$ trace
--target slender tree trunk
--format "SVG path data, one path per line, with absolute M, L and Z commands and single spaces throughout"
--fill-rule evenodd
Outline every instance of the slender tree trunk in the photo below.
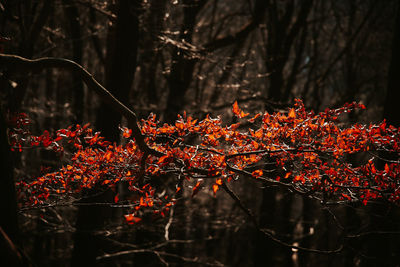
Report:
M 165 110 L 164 119 L 167 122 L 175 121 L 177 114 L 183 110 L 185 99 L 185 95 L 189 87 L 192 80 L 193 72 L 197 59 L 185 54 L 188 52 L 183 51 L 179 48 L 175 48 L 173 53 L 171 69 L 171 72 L 168 78 L 169 89 L 169 93 L 167 101 L 167 105 Z M 196 1 L 190 0 L 183 1 L 184 6 L 183 7 L 184 17 L 179 39 L 189 43 L 191 43 L 197 15 L 207 0 Z
M 269 266 L 273 266 L 275 257 L 275 248 L 276 244 L 270 239 L 266 235 L 261 235 L 259 231 L 256 231 L 256 242 L 255 257 L 254 261 L 256 266 L 263 266 L 261 265 Z M 261 228 L 270 229 L 273 224 L 275 216 L 276 211 L 275 206 L 276 208 L 276 194 L 275 189 L 270 187 L 263 188 L 262 197 L 262 201 L 260 209 L 260 213 L 259 224 Z
M 82 65 L 83 49 L 83 45 L 81 33 L 81 29 L 79 11 L 73 1 L 69 0 L 63 0 L 64 6 L 65 4 L 64 10 L 66 17 L 66 19 L 69 23 L 68 28 L 67 26 L 69 36 L 72 42 L 72 60 L 81 65 Z M 83 119 L 84 97 L 84 92 L 83 81 L 80 79 L 78 74 L 74 73 L 72 75 L 72 81 L 73 85 L 72 88 L 72 92 L 74 96 L 74 102 L 73 109 L 75 114 L 74 123 L 82 123 Z
M 167 1 L 150 1 L 149 13 L 146 17 L 145 23 L 149 32 L 143 36 L 143 52 L 141 56 L 141 68 L 139 80 L 139 93 L 145 95 L 147 98 L 147 103 L 152 107 L 156 107 L 159 102 L 159 97 L 157 93 L 159 89 L 160 85 L 157 80 L 157 75 L 158 65 L 160 62 L 160 56 L 161 52 L 156 46 L 160 44 L 158 39 L 164 28 L 164 18 L 166 10 Z

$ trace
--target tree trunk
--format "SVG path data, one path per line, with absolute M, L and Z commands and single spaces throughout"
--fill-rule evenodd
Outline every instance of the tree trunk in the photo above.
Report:
M 398 105 L 398 101 L 400 97 L 400 53 L 399 49 L 400 43 L 400 4 L 397 3 L 397 11 L 393 37 L 392 51 L 392 55 L 389 69 L 387 91 L 383 115 L 388 124 L 394 125 L 396 127 L 400 127 L 400 115 Z M 367 255 L 371 257 L 374 264 L 391 265 L 395 265 L 400 257 L 400 246 L 398 240 L 398 235 L 394 234 L 386 235 L 373 234 L 366 237 L 367 249 Z M 375 204 L 370 204 L 370 226 L 372 231 L 400 231 L 400 220 L 399 222 L 400 210 L 398 207 L 385 203 L 379 203 Z M 390 160 L 399 160 L 399 154 L 385 153 L 384 151 L 379 157 Z M 388 162 L 380 160 L 377 165 L 381 168 Z
M 72 60 L 81 65 L 82 65 L 83 49 L 79 11 L 73 1 L 69 0 L 63 0 L 66 19 L 69 23 L 68 28 L 67 26 L 69 36 L 72 42 Z M 74 73 L 72 75 L 72 81 L 73 85 L 72 87 L 72 91 L 74 98 L 74 102 L 73 104 L 75 116 L 74 120 L 74 124 L 81 123 L 83 122 L 84 94 L 83 81 L 80 79 L 78 74 Z
M 177 114 L 183 110 L 184 105 L 185 95 L 189 87 L 192 80 L 193 72 L 197 59 L 187 55 L 187 52 L 179 48 L 175 48 L 173 52 L 171 71 L 168 79 L 169 89 L 169 93 L 167 101 L 167 105 L 165 110 L 164 119 L 167 122 L 172 122 L 177 118 Z M 184 3 L 184 17 L 179 39 L 191 44 L 197 15 L 207 0 L 196 1 L 190 0 L 186 0 Z
M 400 98 L 400 49 L 399 51 L 400 43 L 400 3 L 398 8 L 395 27 L 393 37 L 392 55 L 389 70 L 387 90 L 385 102 L 384 107 L 384 111 L 383 116 L 387 121 L 389 123 L 397 127 L 400 127 L 400 115 L 399 111 L 398 102 Z
M 136 0 L 132 1 L 126 0 L 120 0 L 116 6 L 118 17 L 115 25 L 110 26 L 108 40 L 106 64 L 106 76 L 105 87 L 118 99 L 123 103 L 127 105 L 129 93 L 133 82 L 136 67 L 138 43 L 139 39 L 139 21 L 138 17 L 141 9 L 141 0 Z M 102 103 L 98 109 L 97 114 L 97 119 L 96 123 L 97 129 L 101 131 L 103 136 L 110 141 L 118 141 L 120 134 L 118 127 L 121 121 L 121 115 L 113 110 L 106 103 Z
M 134 76 L 136 65 L 137 50 L 139 37 L 139 21 L 138 16 L 141 9 L 141 0 L 121 0 L 115 5 L 118 16 L 115 26 L 110 26 L 109 32 L 106 65 L 106 88 L 118 99 L 125 104 L 128 102 L 128 98 Z M 101 188 L 96 190 L 88 190 L 87 195 L 83 200 L 78 212 L 75 240 L 72 262 L 72 266 L 96 266 L 96 257 L 99 256 L 106 247 L 105 241 L 96 235 L 96 232 L 103 227 L 106 220 L 111 217 L 111 209 L 103 206 L 91 206 L 95 203 L 102 202 L 111 203 L 113 199 L 109 190 L 99 195 L 97 190 L 102 190 Z M 108 105 L 102 102 L 97 112 L 97 117 L 96 124 L 97 128 L 108 141 L 115 142 L 119 140 L 120 134 L 119 125 L 121 121 L 121 114 L 115 111 Z
M 10 244 L 18 243 L 18 230 L 17 211 L 16 194 L 13 173 L 13 167 L 10 149 L 8 141 L 6 123 L 3 117 L 3 113 L 0 109 L 0 177 L 0 226 L 2 233 L 0 236 L 0 249 L 1 261 L 4 266 L 14 266 L 21 260 L 15 252 L 11 248 Z

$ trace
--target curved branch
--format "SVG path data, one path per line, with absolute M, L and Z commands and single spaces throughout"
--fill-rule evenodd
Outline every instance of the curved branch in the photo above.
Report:
M 251 210 L 246 207 L 242 202 L 238 196 L 224 183 L 221 186 L 225 191 L 236 203 L 246 214 L 250 219 L 258 231 L 262 233 L 272 240 L 273 241 L 279 244 L 288 248 L 293 249 L 300 251 L 319 254 L 335 254 L 339 253 L 344 249 L 343 245 L 341 245 L 337 248 L 333 250 L 324 250 L 308 248 L 294 245 L 284 241 L 278 238 L 273 234 L 268 231 L 267 229 L 261 228 L 260 227 L 255 216 L 252 214 Z
M 34 71 L 50 68 L 56 68 L 65 69 L 77 73 L 82 80 L 84 81 L 88 88 L 96 93 L 102 100 L 108 104 L 115 110 L 125 117 L 133 128 L 133 135 L 138 145 L 142 152 L 162 157 L 163 153 L 162 153 L 151 148 L 145 143 L 144 137 L 138 124 L 138 119 L 135 113 L 116 98 L 91 75 L 85 68 L 73 61 L 67 59 L 46 57 L 32 60 L 15 55 L 3 54 L 0 53 L 0 67 L 14 68 L 18 71 Z

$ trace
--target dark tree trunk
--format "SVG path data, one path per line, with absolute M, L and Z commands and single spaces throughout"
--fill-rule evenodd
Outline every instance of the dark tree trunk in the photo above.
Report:
M 293 88 L 299 69 L 300 62 L 303 56 L 304 46 L 306 40 L 307 28 L 307 19 L 313 5 L 313 0 L 300 1 L 299 7 L 295 8 L 295 1 L 288 1 L 285 7 L 285 12 L 279 18 L 279 3 L 273 1 L 268 6 L 267 24 L 268 33 L 266 66 L 267 71 L 270 72 L 268 95 L 269 99 L 278 102 L 287 101 Z M 286 83 L 284 75 L 285 68 L 288 64 L 292 48 L 296 45 L 296 55 Z M 298 14 L 294 14 L 294 10 L 298 10 Z M 295 40 L 298 39 L 296 44 Z
M 158 39 L 164 28 L 163 22 L 166 10 L 167 1 L 151 1 L 150 4 L 148 14 L 144 22 L 150 32 L 146 32 L 146 35 L 143 35 L 143 53 L 141 56 L 141 67 L 139 86 L 140 94 L 147 96 L 147 103 L 152 107 L 156 107 L 159 102 L 158 93 L 160 85 L 157 80 L 157 75 L 158 65 L 160 62 L 160 57 L 161 51 L 156 46 L 160 44 Z
M 13 167 L 10 149 L 8 141 L 6 123 L 4 119 L 2 110 L 0 110 L 0 188 L 0 226 L 3 232 L 0 236 L 0 249 L 1 261 L 4 266 L 15 266 L 19 260 L 18 256 L 10 247 L 10 242 L 8 242 L 7 237 L 13 244 L 18 243 L 18 232 L 17 211 L 16 194 L 13 173 Z
M 389 68 L 387 91 L 383 116 L 387 123 L 399 127 L 400 125 L 400 114 L 398 104 L 400 97 L 400 53 L 399 49 L 400 45 L 400 4 L 397 2 L 397 12 L 395 25 L 394 29 L 391 60 Z M 376 264 L 390 266 L 397 264 L 400 257 L 400 246 L 398 240 L 398 235 L 394 234 L 387 235 L 377 234 L 372 234 L 365 239 L 367 246 L 367 255 L 371 257 L 371 263 Z M 370 205 L 370 226 L 372 231 L 392 231 L 396 232 L 400 231 L 400 209 L 396 206 L 385 203 L 374 203 Z M 400 155 L 384 152 L 380 154 L 380 158 L 398 161 Z M 377 165 L 381 168 L 388 162 L 380 160 Z
M 115 25 L 110 26 L 108 40 L 106 67 L 106 88 L 118 99 L 126 105 L 128 102 L 128 98 L 134 76 L 136 65 L 137 50 L 139 37 L 139 21 L 138 17 L 141 10 L 141 0 L 119 0 L 115 7 L 118 16 Z M 101 194 L 97 193 L 103 189 L 96 189 L 88 190 L 85 197 L 82 201 L 83 206 L 79 208 L 76 226 L 76 232 L 72 262 L 72 266 L 96 266 L 96 258 L 106 249 L 106 242 L 95 233 L 103 227 L 106 220 L 112 217 L 110 209 L 106 207 L 93 205 L 93 203 L 103 202 L 112 203 L 112 192 L 109 190 Z M 101 103 L 97 113 L 96 127 L 107 140 L 114 142 L 119 140 L 120 134 L 119 125 L 121 121 L 121 114 L 115 111 L 105 103 Z
M 141 0 L 136 0 L 132 1 L 126 0 L 120 0 L 116 6 L 118 17 L 115 25 L 110 26 L 107 46 L 105 87 L 118 99 L 125 104 L 129 103 L 128 98 L 133 81 L 136 67 L 138 42 L 139 40 L 139 21 L 138 17 L 141 10 Z M 97 129 L 101 131 L 103 136 L 108 140 L 115 141 L 119 140 L 120 132 L 118 126 L 121 121 L 121 115 L 106 104 L 102 103 L 97 112 L 97 119 L 96 123 Z
M 287 102 L 292 89 L 289 85 L 293 86 L 298 70 L 299 62 L 302 56 L 305 39 L 306 29 L 306 21 L 312 7 L 312 0 L 302 1 L 298 9 L 295 9 L 295 1 L 288 1 L 285 5 L 285 11 L 280 18 L 278 10 L 280 3 L 273 1 L 267 1 L 267 15 L 266 24 L 268 32 L 268 40 L 266 46 L 267 56 L 265 64 L 268 72 L 270 72 L 268 94 L 269 99 L 275 102 Z M 262 203 L 260 209 L 260 227 L 265 228 L 276 226 L 273 230 L 277 232 L 277 237 L 289 244 L 293 238 L 294 226 L 290 221 L 293 202 L 292 197 L 281 191 L 278 191 L 273 188 L 264 188 L 262 196 Z M 262 264 L 263 257 L 268 261 L 268 265 L 293 266 L 292 256 L 293 252 L 286 247 L 278 245 L 274 242 L 266 237 L 259 236 L 258 239 L 259 246 L 256 257 L 256 264 Z M 289 83 L 285 85 L 284 76 L 284 69 L 288 62 L 291 51 L 297 37 L 300 42 L 296 57 L 289 78 Z M 270 107 L 266 105 L 266 110 L 273 112 Z M 299 10 L 297 14 L 293 14 L 295 10 Z
M 387 90 L 385 102 L 384 107 L 384 111 L 383 116 L 387 121 L 388 123 L 398 127 L 400 126 L 400 114 L 399 110 L 400 90 L 400 34 L 400 3 L 398 8 L 396 22 L 393 37 L 392 55 L 389 70 Z
M 65 6 L 64 10 L 66 19 L 69 23 L 68 28 L 67 26 L 69 36 L 72 42 L 72 60 L 81 65 L 82 65 L 83 49 L 79 11 L 73 1 L 69 0 L 62 0 Z M 80 78 L 78 74 L 74 73 L 72 75 L 72 80 L 73 84 L 72 89 L 72 93 L 74 97 L 74 106 L 73 104 L 75 114 L 74 123 L 83 123 L 84 94 L 83 82 Z
M 45 24 L 53 9 L 53 0 L 44 0 L 41 9 L 37 13 L 31 8 L 32 3 L 24 5 L 21 3 L 22 6 L 18 9 L 23 13 L 19 14 L 21 22 L 20 25 L 21 35 L 21 39 L 19 47 L 19 55 L 28 58 L 32 58 L 34 55 L 34 48 L 36 43 Z M 14 111 L 19 111 L 25 96 L 28 84 L 28 75 L 21 75 L 18 79 L 17 85 L 12 94 L 10 100 L 10 108 Z
M 103 206 L 98 203 L 111 203 L 113 198 L 110 190 L 104 191 L 98 188 L 93 188 L 95 189 L 86 190 L 82 199 L 79 203 L 80 206 L 78 211 L 74 241 L 74 248 L 73 250 L 71 266 L 96 266 L 96 257 L 100 256 L 106 246 L 105 240 L 101 237 L 100 232 L 105 223 L 107 218 L 110 218 L 111 214 L 111 208 Z
M 271 187 L 265 187 L 262 192 L 262 201 L 260 209 L 260 213 L 259 224 L 261 228 L 271 229 L 275 218 L 276 208 L 276 189 Z M 256 231 L 256 236 L 255 257 L 254 261 L 256 266 L 263 266 L 261 265 L 269 266 L 273 266 L 275 257 L 275 248 L 276 244 L 269 238 L 258 231 Z
M 192 80 L 193 72 L 197 59 L 193 57 L 185 51 L 180 48 L 175 48 L 173 52 L 171 71 L 168 79 L 169 89 L 169 93 L 167 101 L 167 105 L 165 110 L 164 119 L 167 122 L 173 122 L 177 116 L 183 109 L 184 105 L 185 95 L 189 87 Z M 183 7 L 184 17 L 179 39 L 191 44 L 197 15 L 207 0 L 196 1 L 190 0 L 183 1 L 184 6 Z

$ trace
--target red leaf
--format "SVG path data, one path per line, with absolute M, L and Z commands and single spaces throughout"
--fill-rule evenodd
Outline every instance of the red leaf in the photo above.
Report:
M 384 168 L 386 173 L 389 173 L 390 169 L 388 164 L 386 163 Z
M 220 187 L 216 184 L 213 184 L 212 187 L 214 194 L 215 195 L 219 188 Z
M 371 172 L 372 174 L 376 174 L 377 172 L 377 171 L 374 164 L 372 162 L 371 167 Z
M 138 217 L 135 217 L 134 214 L 126 214 L 128 215 L 124 215 L 125 219 L 128 224 L 134 224 L 140 222 L 142 219 Z
M 263 171 L 261 170 L 256 170 L 252 172 L 252 176 L 256 178 L 258 178 L 262 176 L 263 175 Z
M 259 139 L 261 139 L 263 135 L 263 129 L 257 129 L 259 130 L 255 131 L 254 136 L 255 137 Z
M 199 180 L 196 185 L 193 187 L 192 196 L 193 197 L 197 194 L 200 189 L 201 182 Z
M 254 123 L 257 118 L 261 116 L 261 113 L 259 113 L 257 114 L 252 118 L 247 120 L 250 121 L 248 122 Z
M 346 194 L 342 194 L 342 196 L 348 200 L 351 200 L 351 197 Z
M 293 108 L 291 109 L 290 110 L 288 116 L 290 118 L 296 118 L 296 114 L 294 108 Z
M 132 130 L 127 128 L 124 128 L 123 131 L 123 137 L 125 138 L 129 138 L 131 136 L 132 132 Z
M 245 117 L 249 115 L 249 113 L 244 113 L 239 107 L 237 101 L 235 101 L 232 108 L 233 113 L 239 118 L 241 118 Z

